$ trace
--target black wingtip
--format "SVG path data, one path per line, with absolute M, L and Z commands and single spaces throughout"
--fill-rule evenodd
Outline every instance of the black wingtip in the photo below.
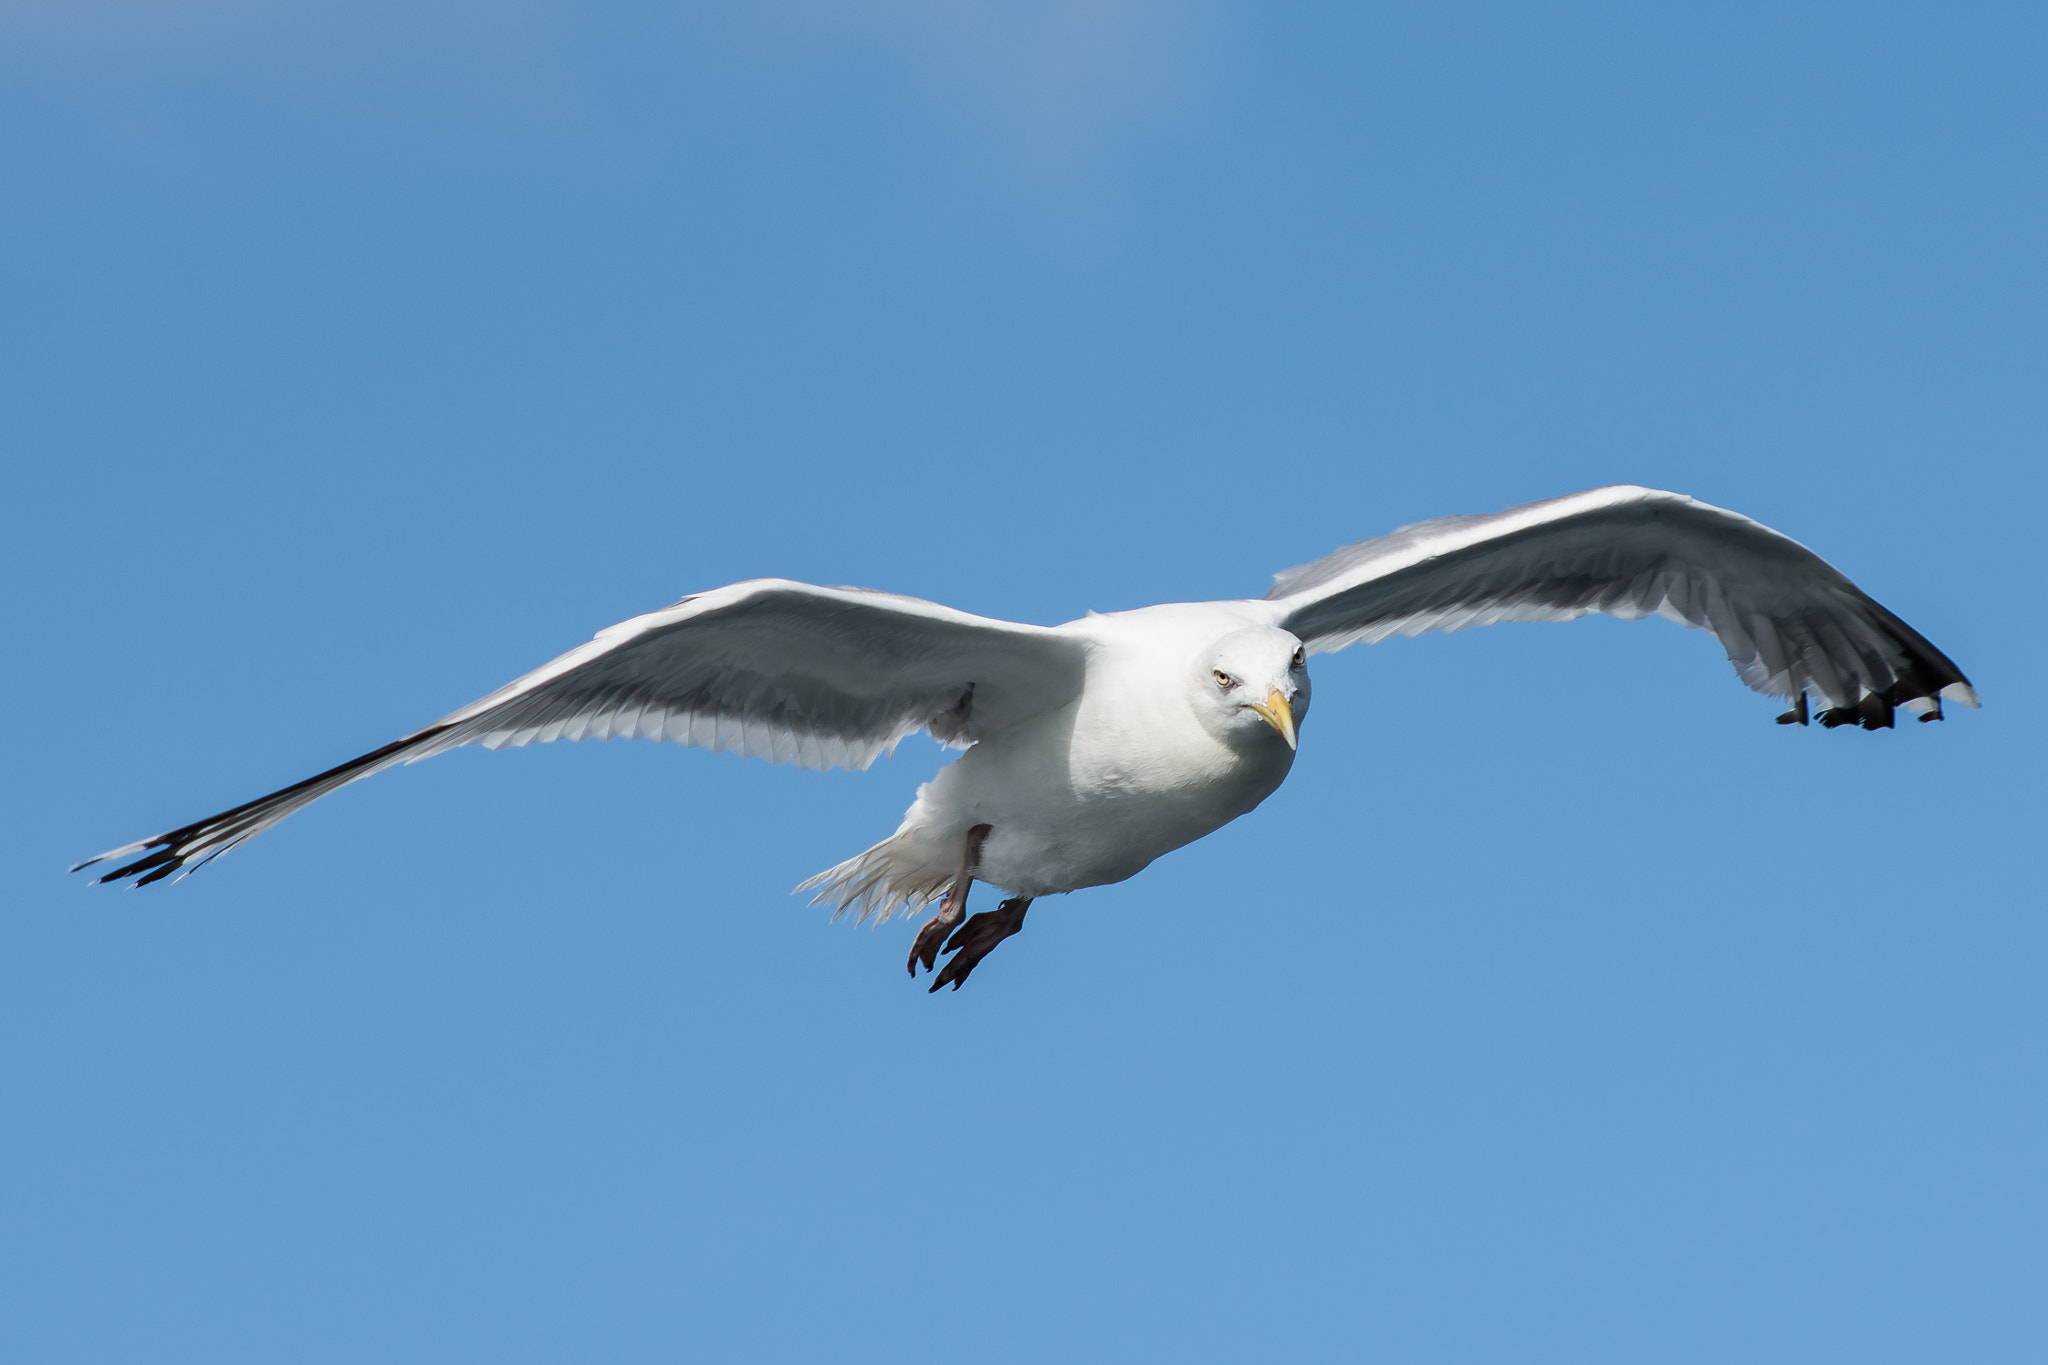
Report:
M 174 844 L 169 838 L 148 844 L 149 851 L 134 861 L 118 867 L 94 879 L 91 885 L 102 885 L 134 877 L 136 886 L 146 885 L 178 871 L 186 862 L 185 857 L 174 851 Z
M 1908 690 L 1904 685 L 1896 685 L 1881 692 L 1866 693 L 1853 703 L 1820 711 L 1818 718 L 1822 726 L 1830 729 L 1851 725 L 1870 731 L 1896 728 L 1896 708 L 1912 701 L 1924 700 L 1930 704 L 1915 717 L 1921 722 L 1944 720 L 1944 715 L 1939 694 L 1930 691 Z M 1792 717 L 1789 713 L 1779 718 L 1781 723 L 1790 723 Z
M 446 732 L 451 727 L 439 723 L 292 785 L 197 822 L 100 855 L 70 869 L 75 872 L 107 860 L 142 850 L 144 855 L 93 880 L 94 886 L 135 877 L 134 886 L 144 886 L 182 871 L 191 872 L 313 799 Z

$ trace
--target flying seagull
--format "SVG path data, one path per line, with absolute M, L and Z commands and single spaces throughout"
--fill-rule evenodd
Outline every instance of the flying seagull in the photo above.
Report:
M 1800 543 L 1743 516 L 1670 492 L 1616 485 L 1480 515 L 1422 521 L 1280 574 L 1262 599 L 1157 605 L 1044 627 L 983 618 L 912 597 L 763 578 L 712 590 L 601 630 L 591 641 L 422 729 L 323 773 L 217 815 L 100 855 L 74 869 L 140 854 L 96 879 L 143 885 L 192 870 L 347 783 L 460 746 L 515 747 L 561 739 L 653 738 L 821 769 L 864 768 L 918 730 L 966 753 L 921 787 L 895 835 L 799 886 L 862 921 L 940 902 L 916 935 L 907 966 L 957 988 L 1000 941 L 1018 932 L 1035 898 L 1121 881 L 1258 806 L 1289 774 L 1310 696 L 1307 657 L 1361 643 L 1507 621 L 1569 621 L 1593 611 L 1632 620 L 1655 614 L 1712 633 L 1749 687 L 1789 701 L 1778 723 L 1890 728 L 1896 707 L 1939 721 L 1943 699 L 1978 705 L 1972 686 L 1942 652 Z M 966 917 L 969 887 L 977 879 L 1009 893 L 996 909 Z

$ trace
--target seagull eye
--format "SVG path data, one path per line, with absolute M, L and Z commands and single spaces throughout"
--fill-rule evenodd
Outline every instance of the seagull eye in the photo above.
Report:
M 1213 676 L 1219 688 L 1228 689 L 1234 687 L 1236 683 L 1235 679 L 1222 670 L 1213 670 Z
M 1290 668 L 1294 670 L 1300 670 L 1305 668 L 1305 649 L 1299 646 L 1291 658 Z

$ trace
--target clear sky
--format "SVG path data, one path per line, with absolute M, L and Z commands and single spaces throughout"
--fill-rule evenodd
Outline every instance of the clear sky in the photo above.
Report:
M 17 1361 L 1115 1361 L 2016 1362 L 2048 1359 L 2048 924 L 2044 924 L 2041 519 L 2048 406 L 2048 25 L 2039 6 L 768 1 L 748 6 L 272 0 L 13 0 L 0 6 L 0 561 L 7 648 L 0 931 L 0 1352 Z M 834 925 L 786 889 L 883 836 L 944 755 L 920 738 L 868 773 L 823 775 L 644 743 L 461 752 L 348 789 L 177 886 L 91 890 L 68 863 L 291 782 L 437 717 L 629 614 L 750 575 L 876 586 L 1035 623 L 1169 599 L 1258 595 L 1273 572 L 1394 525 L 1627 480 L 1748 512 L 1811 545 L 1960 661 L 1986 709 L 1880 734 L 1779 728 L 1706 637 L 1659 622 L 1500 627 L 1325 656 L 1293 779 L 1259 811 L 1125 884 L 1044 903 L 958 994 L 930 997 L 902 973 L 911 928 Z

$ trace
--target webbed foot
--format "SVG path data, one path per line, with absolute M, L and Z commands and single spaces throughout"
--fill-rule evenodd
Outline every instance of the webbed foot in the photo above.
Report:
M 1003 901 L 996 910 L 979 913 L 967 919 L 945 945 L 944 951 L 954 954 L 940 971 L 929 989 L 932 993 L 950 983 L 956 991 L 983 958 L 1005 939 L 1021 931 L 1032 898 L 1020 897 Z
M 950 900 L 941 904 L 941 909 L 921 926 L 910 952 L 907 965 L 909 974 L 915 977 L 921 964 L 927 972 L 933 970 L 938 956 L 949 933 L 960 923 L 963 916 L 962 910 L 953 907 Z

